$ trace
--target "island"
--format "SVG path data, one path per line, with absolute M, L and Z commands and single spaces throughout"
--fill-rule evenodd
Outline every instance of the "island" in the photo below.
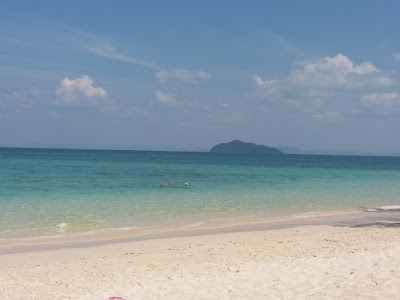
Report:
M 209 152 L 216 153 L 231 153 L 254 154 L 284 154 L 282 151 L 276 148 L 264 146 L 265 145 L 257 145 L 253 143 L 246 143 L 239 140 L 234 140 L 227 143 L 221 143 L 211 148 Z

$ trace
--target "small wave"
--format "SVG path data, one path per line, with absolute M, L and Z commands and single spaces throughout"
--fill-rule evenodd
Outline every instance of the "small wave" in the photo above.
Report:
M 205 224 L 205 222 L 199 221 L 200 222 L 193 223 L 186 225 L 189 227 L 197 227 Z
M 58 233 L 59 232 L 65 232 L 67 228 L 68 224 L 63 222 L 64 223 L 59 223 L 56 225 Z
M 311 211 L 309 212 L 308 212 L 296 215 L 295 218 L 306 218 L 313 217 L 318 213 Z
M 373 208 L 365 208 L 364 211 L 369 212 L 391 212 L 389 211 L 395 212 L 400 211 L 400 205 L 386 205 L 388 206 L 384 206 Z
M 113 230 L 122 231 L 128 231 L 137 229 L 137 227 L 135 226 L 131 226 L 133 227 L 123 227 L 113 228 Z

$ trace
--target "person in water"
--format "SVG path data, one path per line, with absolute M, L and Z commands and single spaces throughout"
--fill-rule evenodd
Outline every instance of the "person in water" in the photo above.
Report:
M 164 183 L 161 183 L 160 186 L 160 188 L 163 188 L 164 187 Z
M 173 185 L 173 183 L 171 182 L 169 182 L 169 186 L 172 187 Z
M 189 188 L 189 187 L 188 183 L 185 183 L 185 188 Z

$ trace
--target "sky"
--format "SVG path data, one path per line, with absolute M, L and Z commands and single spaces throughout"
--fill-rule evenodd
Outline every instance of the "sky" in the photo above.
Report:
M 102 1 L 11 1 L 5 0 L 0 2 L 0 147 L 32 147 L 204 151 L 217 144 L 235 139 L 276 147 L 294 147 L 306 150 L 334 150 L 381 154 L 400 154 L 400 1 L 343 0 L 293 1 L 210 1 Z

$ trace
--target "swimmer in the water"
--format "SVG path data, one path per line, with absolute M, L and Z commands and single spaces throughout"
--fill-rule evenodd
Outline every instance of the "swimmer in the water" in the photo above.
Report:
M 160 188 L 163 188 L 164 187 L 164 183 L 161 183 L 160 186 Z
M 169 186 L 171 186 L 172 188 L 173 184 L 172 182 L 171 182 L 169 182 Z
M 185 188 L 189 188 L 189 187 L 188 183 L 185 183 Z

